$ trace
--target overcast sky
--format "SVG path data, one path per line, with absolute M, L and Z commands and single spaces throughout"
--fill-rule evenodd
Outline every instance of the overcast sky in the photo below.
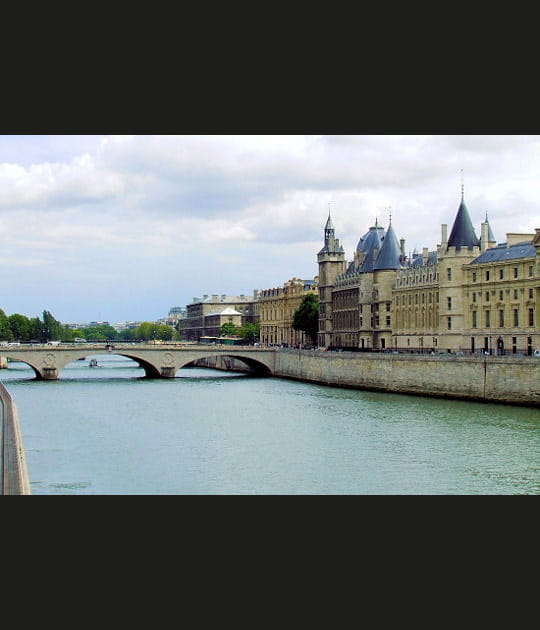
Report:
M 367 135 L 363 136 L 247 135 L 138 135 L 134 136 L 4 135 L 0 139 L 0 306 L 7 314 L 20 313 L 33 318 L 46 309 L 62 322 L 153 320 L 166 316 L 171 306 L 183 306 L 204 294 L 252 295 L 253 290 L 280 286 L 292 277 L 311 279 L 318 273 L 316 256 L 323 243 L 323 231 L 330 206 L 337 237 L 341 239 L 348 260 L 352 259 L 358 240 L 376 220 L 386 228 L 390 217 L 398 238 L 404 238 L 406 253 L 440 244 L 442 222 L 451 227 L 460 202 L 463 180 L 466 201 L 478 237 L 486 211 L 497 242 L 504 242 L 507 232 L 533 233 L 540 224 L 540 136 L 484 135 Z

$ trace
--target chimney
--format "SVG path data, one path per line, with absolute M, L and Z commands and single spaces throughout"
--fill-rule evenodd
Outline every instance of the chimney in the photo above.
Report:
M 405 255 L 405 240 L 406 239 L 402 238 L 400 240 L 400 248 L 402 255 Z
M 422 254 L 423 262 L 424 266 L 427 262 L 428 258 L 428 248 L 424 246 Z
M 486 222 L 482 222 L 481 225 L 481 232 L 480 249 L 481 251 L 485 251 L 488 247 L 488 238 L 489 240 L 488 231 L 488 223 Z
M 447 224 L 442 224 L 441 227 L 441 249 L 444 251 L 447 247 L 448 240 L 447 231 Z

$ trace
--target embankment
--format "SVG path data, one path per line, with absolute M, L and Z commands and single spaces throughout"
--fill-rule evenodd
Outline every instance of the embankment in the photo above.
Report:
M 331 352 L 287 349 L 276 349 L 274 376 L 333 386 L 439 397 L 522 405 L 540 407 L 540 358 L 513 355 L 499 356 L 464 356 Z M 231 357 L 218 356 L 200 360 L 197 364 L 203 367 L 237 371 L 248 371 L 247 365 Z
M 31 495 L 30 486 L 17 409 L 11 395 L 0 381 L 0 407 L 1 429 L 2 494 L 7 495 Z
M 540 358 L 520 356 L 453 356 L 359 353 L 284 350 L 276 352 L 275 375 L 299 380 L 336 386 L 449 398 L 455 398 L 532 406 L 540 406 Z

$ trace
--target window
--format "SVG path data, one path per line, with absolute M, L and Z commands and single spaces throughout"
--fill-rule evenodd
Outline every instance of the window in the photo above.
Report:
M 490 279 L 490 272 L 491 271 L 487 270 L 486 269 L 485 276 L 486 281 L 489 281 Z
M 534 310 L 533 308 L 529 308 L 528 310 L 529 318 L 529 326 L 534 326 Z
M 504 270 L 505 269 L 501 268 L 499 270 L 499 279 L 503 279 L 504 277 Z
M 486 291 L 485 296 L 485 301 L 489 301 L 490 297 L 489 291 Z
M 452 272 L 451 268 L 447 268 L 447 280 L 450 281 L 452 280 Z
M 447 299 L 447 309 L 450 310 L 452 309 L 452 299 L 453 298 L 449 297 Z
M 450 330 L 452 329 L 452 319 L 451 317 L 447 317 L 447 329 Z
M 519 310 L 517 309 L 513 309 L 513 324 L 515 327 L 519 326 Z
M 386 316 L 386 324 L 389 328 L 391 325 L 391 318 L 390 316 Z
M 472 296 L 472 300 L 474 304 L 476 301 L 476 292 L 473 292 Z
M 534 274 L 533 270 L 533 266 L 529 266 L 529 277 L 532 277 Z
M 488 328 L 490 327 L 490 312 L 491 311 L 487 310 L 485 312 L 485 327 Z
M 529 299 L 533 299 L 534 297 L 534 292 L 533 288 L 529 288 Z
M 513 294 L 513 299 L 516 300 L 518 299 L 518 290 L 516 289 L 514 289 Z
M 504 293 L 501 289 L 501 291 L 499 291 L 499 301 L 501 301 L 502 302 L 504 298 Z
M 518 278 L 518 267 L 514 267 L 513 270 L 513 276 L 514 278 Z
M 499 327 L 504 327 L 504 310 L 500 309 L 502 310 L 499 310 Z
M 472 311 L 472 327 L 475 328 L 477 327 L 477 311 Z
M 477 276 L 476 272 L 472 272 L 472 282 L 476 282 L 476 276 Z

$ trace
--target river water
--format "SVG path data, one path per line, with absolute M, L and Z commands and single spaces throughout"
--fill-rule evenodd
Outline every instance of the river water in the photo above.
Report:
M 98 367 L 90 368 L 88 359 L 72 363 L 61 371 L 59 381 L 35 381 L 33 371 L 23 363 L 12 363 L 0 376 L 17 405 L 33 495 L 222 494 L 460 494 L 540 494 L 540 410 L 536 409 L 335 388 L 275 378 L 256 377 L 199 368 L 183 368 L 173 380 L 146 380 L 142 369 L 130 359 L 108 354 L 96 356 Z

